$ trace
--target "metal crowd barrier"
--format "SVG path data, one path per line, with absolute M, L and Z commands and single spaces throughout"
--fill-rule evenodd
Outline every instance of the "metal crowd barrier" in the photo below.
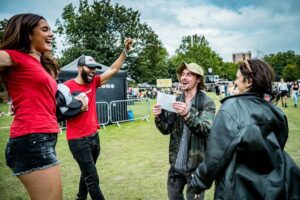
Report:
M 96 107 L 97 117 L 100 124 L 105 130 L 105 124 L 106 126 L 109 122 L 109 115 L 110 111 L 109 108 L 109 104 L 106 102 L 96 102 Z
M 148 98 L 140 98 L 138 99 L 121 100 L 113 101 L 110 104 L 110 120 L 111 122 L 116 124 L 120 127 L 120 122 L 132 121 L 141 119 L 142 120 L 147 120 L 149 123 L 150 109 L 150 99 Z
M 120 123 L 122 122 L 138 120 L 140 119 L 149 122 L 150 110 L 150 99 L 148 98 L 138 98 L 140 99 L 119 100 L 113 101 L 109 104 L 106 102 L 96 102 L 96 107 L 97 117 L 100 124 L 105 130 L 105 125 L 109 124 L 110 122 L 116 124 L 120 127 Z M 65 130 L 65 122 L 61 122 L 60 124 L 61 130 Z
M 109 104 L 106 102 L 96 102 L 96 107 L 97 117 L 101 127 L 102 125 L 105 130 L 105 125 L 109 124 Z M 61 132 L 66 129 L 66 123 L 67 122 L 63 121 L 59 123 L 60 127 L 61 130 L 59 131 Z

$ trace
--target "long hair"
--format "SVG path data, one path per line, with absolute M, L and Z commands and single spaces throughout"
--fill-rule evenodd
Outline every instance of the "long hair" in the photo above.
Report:
M 196 73 L 197 77 L 198 79 L 199 77 L 200 81 L 197 85 L 197 89 L 198 91 L 202 90 L 206 90 L 206 86 L 204 80 L 205 79 L 201 76 L 197 74 Z
M 41 16 L 34 14 L 27 13 L 25 14 L 21 14 L 15 15 L 9 19 L 5 30 L 3 34 L 3 37 L 2 42 L 0 46 L 0 49 L 9 49 L 18 50 L 27 53 L 30 51 L 30 40 L 29 35 L 33 33 L 33 29 L 38 25 L 38 22 L 42 19 L 46 20 Z
M 41 62 L 46 71 L 54 78 L 57 78 L 58 72 L 59 72 L 61 67 L 60 62 L 56 59 L 51 51 L 47 51 L 43 53 L 41 58 Z
M 26 53 L 30 52 L 30 36 L 33 32 L 34 29 L 38 24 L 41 19 L 45 20 L 45 18 L 39 15 L 28 13 L 22 14 L 15 15 L 9 19 L 3 35 L 2 43 L 0 45 L 1 50 L 5 49 L 9 49 L 16 50 Z M 43 52 L 41 59 L 41 63 L 47 72 L 54 77 L 56 77 L 59 70 L 60 66 L 59 62 L 54 58 L 51 52 Z
M 240 65 L 239 68 L 240 71 L 244 77 L 244 81 L 246 81 L 246 79 L 252 79 L 252 85 L 249 91 L 251 92 L 260 93 L 264 93 L 271 94 L 272 92 L 272 85 L 275 76 L 273 68 L 265 62 L 261 60 L 257 59 L 250 59 L 252 60 L 247 60 Z

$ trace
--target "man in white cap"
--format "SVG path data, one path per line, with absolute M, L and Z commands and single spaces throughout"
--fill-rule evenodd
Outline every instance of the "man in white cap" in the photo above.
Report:
M 176 113 L 166 111 L 160 108 L 160 105 L 155 105 L 153 109 L 153 113 L 155 116 L 155 123 L 160 132 L 165 135 L 170 134 L 169 156 L 170 168 L 168 176 L 168 181 L 167 185 L 168 189 L 168 196 L 170 200 L 184 199 L 183 191 L 186 184 L 186 200 L 194 200 L 195 194 L 191 188 L 191 184 L 192 175 L 200 163 L 203 159 L 205 150 L 206 150 L 207 140 L 213 121 L 215 113 L 215 105 L 212 99 L 207 96 L 202 90 L 205 88 L 204 81 L 204 71 L 200 66 L 194 63 L 187 63 L 183 62 L 177 69 L 177 77 L 180 82 L 183 93 L 177 97 L 176 102 L 172 104 L 176 112 Z M 204 192 L 195 199 L 204 200 Z
M 99 178 L 96 167 L 96 163 L 97 159 L 100 154 L 100 143 L 98 133 L 98 129 L 100 129 L 96 111 L 96 89 L 113 77 L 120 69 L 127 55 L 127 53 L 130 49 L 133 41 L 131 38 L 125 39 L 125 45 L 124 50 L 117 59 L 105 72 L 100 75 L 96 75 L 96 68 L 101 68 L 101 64 L 97 63 L 91 56 L 83 56 L 78 59 L 78 74 L 76 78 L 64 83 L 70 88 L 71 92 L 85 93 L 88 99 L 88 106 L 87 110 L 72 118 L 67 120 L 67 138 L 70 150 L 78 164 L 81 171 L 81 175 L 79 185 L 79 190 L 77 194 L 77 199 L 80 200 L 87 199 L 87 194 L 89 193 L 92 200 L 103 200 L 104 197 L 99 185 Z

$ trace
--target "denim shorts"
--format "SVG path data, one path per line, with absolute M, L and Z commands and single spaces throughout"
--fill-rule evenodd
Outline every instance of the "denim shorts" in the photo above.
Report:
M 17 176 L 22 175 L 38 170 L 45 169 L 58 164 L 59 163 L 56 156 L 55 148 L 57 140 L 57 134 L 46 134 L 42 133 L 40 134 L 31 134 L 15 138 L 11 138 L 8 140 L 5 152 L 7 166 L 10 167 L 13 172 L 13 175 Z

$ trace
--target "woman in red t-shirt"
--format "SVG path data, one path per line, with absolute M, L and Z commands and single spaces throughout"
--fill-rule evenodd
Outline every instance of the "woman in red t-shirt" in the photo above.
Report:
M 14 16 L 9 20 L 3 36 L 3 41 L 0 47 L 0 71 L 2 79 L 14 106 L 14 119 L 10 128 L 10 137 L 6 147 L 5 155 L 7 164 L 24 185 L 31 199 L 49 199 L 58 200 L 62 199 L 62 184 L 59 163 L 56 157 L 55 147 L 57 139 L 57 134 L 59 129 L 56 118 L 56 105 L 55 96 L 57 89 L 57 85 L 55 80 L 52 75 L 57 75 L 56 67 L 47 66 L 43 59 L 44 52 L 51 51 L 52 45 L 53 33 L 45 19 L 41 16 L 33 14 L 20 14 Z

